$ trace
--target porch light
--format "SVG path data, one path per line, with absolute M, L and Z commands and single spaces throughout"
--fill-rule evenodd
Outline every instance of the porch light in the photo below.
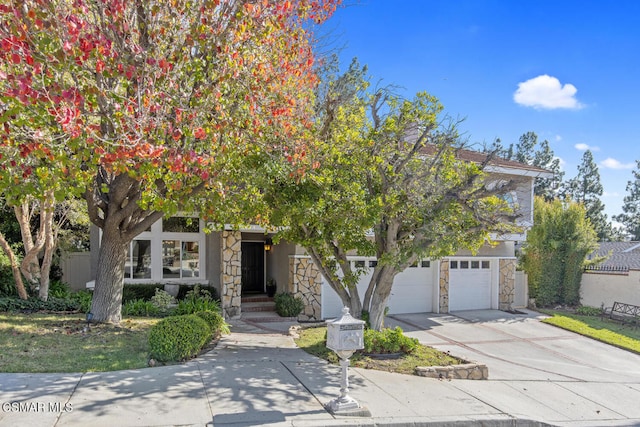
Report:
M 270 251 L 272 248 L 273 242 L 272 244 L 272 239 L 268 238 L 267 237 L 264 243 L 264 250 L 266 251 Z

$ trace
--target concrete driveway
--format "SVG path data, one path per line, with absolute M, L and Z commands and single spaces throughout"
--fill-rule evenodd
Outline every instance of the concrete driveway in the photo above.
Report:
M 423 314 L 395 315 L 388 318 L 386 326 L 399 326 L 409 335 L 432 347 L 485 364 L 489 367 L 489 381 L 453 381 L 453 385 L 501 411 L 515 415 L 561 425 L 640 425 L 640 355 L 616 348 L 540 322 L 541 314 L 529 311 L 521 316 L 494 310 L 475 311 L 455 312 L 449 315 Z

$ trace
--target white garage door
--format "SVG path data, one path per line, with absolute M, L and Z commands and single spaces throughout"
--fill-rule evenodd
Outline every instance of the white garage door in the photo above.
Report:
M 491 309 L 491 262 L 488 260 L 466 259 L 450 260 L 449 301 L 449 311 L 469 310 L 480 309 Z
M 433 276 L 430 261 L 422 261 L 416 265 L 407 269 L 396 276 L 388 303 L 389 310 L 389 314 L 416 313 L 432 312 Z
M 396 276 L 388 303 L 389 314 L 431 312 L 432 310 L 433 276 L 430 261 L 422 261 L 415 266 L 409 268 Z M 342 304 L 338 296 L 323 278 L 321 301 L 322 305 L 322 317 L 326 319 L 341 316 Z M 355 266 L 368 268 L 366 273 L 362 275 L 357 286 L 360 297 L 363 298 L 370 280 L 376 261 L 371 258 L 355 258 L 350 262 Z

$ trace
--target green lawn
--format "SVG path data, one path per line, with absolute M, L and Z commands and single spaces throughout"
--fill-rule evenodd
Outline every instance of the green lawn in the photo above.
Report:
M 549 310 L 544 310 L 545 313 L 554 316 L 543 321 L 543 322 L 610 344 L 620 348 L 635 352 L 640 354 L 640 329 L 638 326 L 626 325 L 620 322 L 612 320 L 606 317 L 577 315 L 563 311 Z
M 147 338 L 150 327 L 161 319 L 153 318 L 128 318 L 123 320 L 119 326 L 107 325 L 92 325 L 87 331 L 84 315 L 38 314 L 28 314 L 0 313 L 0 372 L 26 372 L 30 373 L 55 372 L 93 372 L 143 368 L 148 364 L 148 349 Z
M 453 365 L 463 363 L 461 360 L 427 346 L 419 345 L 413 353 L 405 355 L 397 359 L 377 359 L 357 353 L 350 359 L 351 366 L 408 374 L 414 374 L 415 368 L 422 366 L 442 366 Z M 311 354 L 334 363 L 338 363 L 338 357 L 334 352 L 326 348 L 325 344 L 326 338 L 326 327 L 302 329 L 300 332 L 300 337 L 295 340 L 296 344 L 305 351 Z

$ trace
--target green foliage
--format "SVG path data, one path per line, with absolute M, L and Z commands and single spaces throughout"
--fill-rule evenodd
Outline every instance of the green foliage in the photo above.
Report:
M 212 336 L 216 336 L 220 334 L 226 334 L 230 332 L 229 326 L 219 312 L 209 311 L 201 311 L 194 314 L 206 321 L 209 326 L 211 330 Z
M 602 308 L 587 306 L 581 306 L 576 309 L 576 314 L 580 315 L 589 316 L 599 316 L 603 314 L 603 310 Z
M 304 302 L 300 298 L 296 297 L 289 293 L 277 293 L 274 298 L 276 312 L 283 317 L 297 317 L 304 309 Z
M 400 353 L 408 354 L 413 352 L 417 347 L 419 343 L 417 339 L 408 337 L 405 335 L 400 327 L 396 327 L 395 329 L 385 328 L 380 331 L 369 329 L 364 330 L 364 352 L 373 354 Z
M 162 289 L 156 288 L 155 295 L 151 298 L 151 302 L 162 311 L 166 311 L 170 304 L 174 303 L 174 298 L 167 292 Z
M 9 260 L 4 251 L 0 250 L 0 297 L 5 296 L 17 296 L 17 293 Z
M 147 317 L 159 315 L 160 309 L 155 304 L 150 301 L 146 301 L 139 299 L 135 300 L 132 300 L 125 303 L 122 308 L 122 316 L 143 316 Z
M 640 160 L 636 160 L 636 169 L 632 172 L 633 176 L 633 180 L 628 181 L 626 187 L 627 194 L 624 198 L 624 203 L 622 207 L 623 213 L 614 217 L 615 220 L 623 224 L 625 231 L 631 236 L 632 240 L 636 241 L 640 240 Z
M 528 273 L 530 296 L 536 299 L 536 304 L 543 307 L 555 304 L 577 305 L 579 301 L 579 288 L 586 257 L 590 253 L 597 247 L 597 238 L 594 228 L 586 218 L 585 209 L 581 204 L 556 200 L 549 202 L 536 196 L 534 212 L 534 225 L 527 235 L 527 239 L 521 259 L 523 270 Z
M 181 300 L 186 299 L 190 292 L 197 288 L 201 292 L 207 292 L 213 300 L 220 300 L 217 289 L 213 286 L 197 284 L 195 285 L 189 285 L 181 284 L 179 287 L 178 293 L 176 297 L 177 300 Z
M 79 303 L 79 310 L 84 313 L 90 312 L 93 295 L 93 292 L 89 290 L 81 290 L 71 294 L 70 298 L 75 301 Z
M 49 297 L 62 298 L 70 298 L 72 294 L 69 285 L 63 282 L 58 280 L 50 281 L 49 287 L 49 291 L 48 293 Z
M 40 311 L 63 312 L 69 312 L 78 311 L 81 307 L 80 303 L 76 300 L 51 297 L 46 301 L 43 301 L 37 298 L 30 298 L 26 300 L 23 300 L 16 297 L 4 297 L 0 299 L 0 312 L 35 312 Z
M 174 312 L 177 315 L 193 314 L 202 311 L 207 311 L 220 312 L 220 305 L 219 301 L 214 299 L 209 291 L 200 287 L 199 285 L 195 285 L 191 290 L 187 292 L 184 299 L 178 302 L 178 305 Z
M 123 290 L 123 296 L 122 300 L 123 304 L 135 300 L 141 300 L 150 301 L 155 294 L 157 289 L 164 290 L 164 285 L 160 284 L 125 284 Z
M 192 314 L 190 315 L 172 316 L 164 319 L 157 323 L 149 332 L 149 347 L 151 357 L 162 362 L 178 361 L 193 357 L 200 351 L 211 337 L 210 328 L 206 321 L 196 315 Z

